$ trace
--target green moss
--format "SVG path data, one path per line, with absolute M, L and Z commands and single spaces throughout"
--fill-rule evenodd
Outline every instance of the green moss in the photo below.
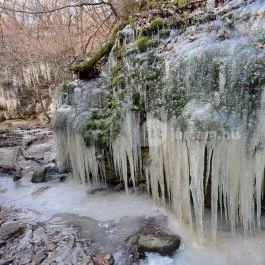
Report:
M 111 86 L 113 87 L 117 86 L 120 82 L 122 74 L 123 63 L 123 59 L 126 54 L 126 50 L 125 49 L 122 45 L 119 45 L 115 48 L 114 52 L 114 56 L 116 57 L 116 64 L 114 68 L 113 69 L 110 82 L 111 82 Z
M 176 6 L 182 6 L 187 4 L 188 2 L 188 0 L 175 0 L 174 3 Z
M 85 62 L 80 64 L 76 65 L 73 66 L 72 69 L 74 72 L 74 73 L 78 74 L 86 72 L 92 71 L 98 61 L 102 59 L 104 56 L 108 55 L 112 48 L 114 44 L 114 40 L 111 40 L 101 46 L 93 55 L 92 58 Z
M 178 87 L 176 84 L 171 91 L 170 89 L 166 95 L 166 100 L 167 104 L 166 107 L 169 113 L 178 116 L 180 115 L 183 109 L 188 102 L 191 98 L 188 94 L 186 89 L 183 87 Z
M 155 30 L 160 29 L 163 27 L 163 20 L 160 18 L 155 18 L 155 19 L 151 21 L 149 27 L 147 27 L 151 30 Z
M 39 170 L 41 171 L 35 171 L 32 175 L 31 182 L 34 183 L 39 183 L 46 182 L 46 179 L 44 170 Z
M 119 134 L 121 126 L 121 104 L 116 98 L 112 98 L 107 100 L 109 101 L 105 108 L 101 109 L 94 109 L 91 114 L 86 127 L 82 134 L 85 141 L 87 145 L 95 144 L 98 145 L 103 145 L 107 144 L 110 139 L 113 139 Z
M 59 89 L 61 91 L 59 92 L 70 94 L 71 92 L 72 94 L 74 90 L 74 86 L 72 84 L 68 84 L 66 83 L 62 85 L 61 85 Z
M 126 52 L 125 48 L 121 45 L 118 45 L 114 51 L 114 53 L 115 57 L 119 60 L 123 59 L 124 55 L 125 57 Z
M 111 84 L 112 86 L 116 86 L 119 82 L 121 77 L 122 71 L 122 66 L 120 62 L 118 61 L 116 65 L 113 70 L 111 80 Z
M 120 22 L 120 24 L 113 31 L 109 40 L 98 49 L 93 55 L 90 59 L 83 63 L 72 66 L 72 69 L 74 73 L 78 74 L 81 79 L 84 78 L 88 77 L 89 78 L 94 77 L 95 74 L 97 74 L 96 65 L 101 59 L 108 56 L 115 43 L 115 41 L 120 30 L 125 27 L 128 23 L 128 21 L 124 21 L 124 20 Z
M 129 74 L 127 77 L 127 84 L 130 89 L 132 97 L 132 106 L 131 111 L 139 111 L 143 113 L 150 111 L 157 110 L 163 103 L 163 99 L 164 89 L 163 91 L 164 83 L 163 79 L 164 75 L 164 59 L 158 56 L 151 53 L 145 53 L 147 54 L 135 56 L 133 60 L 133 64 Z
M 136 41 L 136 45 L 139 50 L 144 51 L 149 47 L 152 47 L 156 45 L 157 43 L 157 41 L 151 39 L 145 36 L 140 36 Z

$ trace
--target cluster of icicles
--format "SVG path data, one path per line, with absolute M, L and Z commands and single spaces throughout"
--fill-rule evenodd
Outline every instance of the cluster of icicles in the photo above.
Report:
M 211 187 L 211 225 L 212 237 L 216 239 L 218 215 L 220 211 L 235 233 L 237 227 L 242 227 L 245 233 L 251 233 L 256 227 L 260 228 L 261 202 L 263 190 L 264 167 L 265 161 L 264 141 L 265 129 L 265 93 L 263 93 L 261 109 L 258 113 L 256 131 L 251 140 L 241 135 L 241 139 L 197 139 L 186 137 L 179 138 L 175 129 L 175 121 L 168 120 L 164 114 L 162 122 L 151 114 L 147 114 L 147 120 L 144 132 L 140 133 L 140 123 L 139 116 L 134 113 L 128 113 L 124 122 L 123 131 L 118 138 L 111 142 L 112 160 L 118 175 L 123 178 L 127 190 L 129 182 L 133 184 L 137 183 L 137 176 L 145 172 L 148 189 L 156 203 L 163 204 L 168 203 L 178 218 L 192 227 L 194 222 L 199 235 L 203 236 L 204 204 L 204 195 L 208 180 Z M 83 182 L 89 182 L 91 177 L 93 182 L 103 181 L 98 177 L 102 175 L 105 181 L 104 168 L 104 161 L 99 158 L 95 146 L 87 147 L 81 135 L 64 132 L 57 132 L 57 144 L 59 160 L 63 161 L 69 159 L 75 177 Z M 148 159 L 142 162 L 141 145 L 147 145 L 149 150 Z
M 18 96 L 18 89 L 17 87 L 13 87 L 9 89 L 6 89 L 1 86 L 0 87 L 0 106 L 1 106 L 9 111 L 13 111 L 17 110 L 20 105 L 20 102 Z
M 3 74 L 2 80 L 9 80 L 11 85 L 6 87 L 4 86 L 0 86 L 0 106 L 7 110 L 11 112 L 17 110 L 20 106 L 20 100 L 19 95 L 20 93 L 19 88 L 22 89 L 24 85 L 31 89 L 38 86 L 44 79 L 47 83 L 51 81 L 53 75 L 56 75 L 54 67 L 47 62 L 40 62 L 42 63 L 27 66 L 27 67 L 22 66 L 20 74 L 12 76 L 12 73 L 7 71 Z

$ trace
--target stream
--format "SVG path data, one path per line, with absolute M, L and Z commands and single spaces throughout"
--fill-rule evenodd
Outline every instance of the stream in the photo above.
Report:
M 172 232 L 181 236 L 183 242 L 179 251 L 172 257 L 163 257 L 157 254 L 148 253 L 146 259 L 141 261 L 141 265 L 164 265 L 168 264 L 177 265 L 247 265 L 251 264 L 256 265 L 261 265 L 265 264 L 265 255 L 264 251 L 265 237 L 264 232 L 259 233 L 252 238 L 244 238 L 239 232 L 234 239 L 229 230 L 223 225 L 218 234 L 216 247 L 210 241 L 200 240 L 192 236 L 188 228 L 178 223 L 176 219 L 165 210 L 155 206 L 151 200 L 145 196 L 141 196 L 133 194 L 119 193 L 103 189 L 93 194 L 87 194 L 88 187 L 79 184 L 73 180 L 69 180 L 63 183 L 46 183 L 34 185 L 25 177 L 19 182 L 15 182 L 9 177 L 2 176 L 0 180 L 0 200 L 2 206 L 14 207 L 19 209 L 23 209 L 22 214 L 27 221 L 34 222 L 59 223 L 67 225 L 67 223 L 81 227 L 81 233 L 83 237 L 90 235 L 92 230 L 94 240 L 106 250 L 113 252 L 117 264 L 122 265 L 124 261 L 120 257 L 123 255 L 119 251 L 119 246 L 123 240 L 130 235 L 136 233 L 141 226 L 142 222 L 148 218 L 166 218 L 168 221 L 166 225 Z

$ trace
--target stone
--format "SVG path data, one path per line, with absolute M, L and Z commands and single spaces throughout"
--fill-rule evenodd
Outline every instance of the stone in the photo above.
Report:
M 228 39 L 229 38 L 231 34 L 229 30 L 224 27 L 220 29 L 219 29 L 217 33 L 217 39 L 222 40 Z
M 192 33 L 190 33 L 188 39 L 189 37 L 189 41 L 192 42 L 200 38 L 200 35 L 198 33 L 194 32 Z
M 59 180 L 60 182 L 64 182 L 68 176 L 67 174 L 62 174 L 61 176 L 60 174 Z
M 56 165 L 52 163 L 53 164 L 49 164 L 45 166 L 44 167 L 44 171 L 45 175 L 50 175 L 48 176 L 56 175 L 58 174 L 60 170 L 59 169 Z
M 0 261 L 0 265 L 6 265 L 13 264 L 14 259 L 5 259 L 7 260 Z
M 84 257 L 80 263 L 80 265 L 95 265 L 95 264 L 91 256 L 87 256 L 85 257 Z
M 114 265 L 115 263 L 115 262 L 114 258 L 112 254 L 106 254 L 99 256 L 95 258 L 95 264 L 98 265 Z
M 265 65 L 265 54 L 261 55 L 259 55 L 256 60 L 256 63 Z
M 32 261 L 32 265 L 39 265 L 47 258 L 48 254 L 44 251 L 43 250 L 39 252 L 35 255 L 35 256 Z
M 41 244 L 47 242 L 48 240 L 47 235 L 46 235 L 44 227 L 40 227 L 36 229 L 33 234 L 32 238 L 32 242 L 34 242 L 37 246 L 37 244 Z
M 176 235 L 159 235 L 151 234 L 147 235 L 141 234 L 138 239 L 137 244 L 137 246 L 140 251 L 149 252 L 156 252 L 164 256 L 171 256 L 175 251 L 179 249 L 181 241 L 180 237 Z
M 56 248 L 57 247 L 56 244 L 52 243 L 51 243 L 47 245 L 47 250 L 53 252 Z
M 25 227 L 20 224 L 16 223 L 11 223 L 0 227 L 0 240 L 6 240 L 13 237 L 16 237 L 24 233 Z
M 2 240 L 0 240 L 0 248 L 4 247 L 5 245 L 6 247 L 6 241 Z
M 263 7 L 259 9 L 256 13 L 258 16 L 262 16 L 265 15 L 265 8 Z
M 4 122 L 6 119 L 4 115 L 2 114 L 0 114 L 0 122 Z
M 265 49 L 265 44 L 261 43 L 257 43 L 256 47 L 260 49 Z
M 94 187 L 87 190 L 87 195 L 93 195 L 97 193 L 106 191 L 107 189 L 107 187 Z
M 121 183 L 117 185 L 116 186 L 114 189 L 114 191 L 124 191 L 125 189 L 125 184 L 123 183 Z
M 32 175 L 31 182 L 34 183 L 39 183 L 46 182 L 45 171 L 43 170 L 38 170 L 40 171 L 35 171 Z

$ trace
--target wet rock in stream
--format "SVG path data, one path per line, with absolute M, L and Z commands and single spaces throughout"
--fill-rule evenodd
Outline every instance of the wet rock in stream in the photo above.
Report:
M 173 253 L 179 249 L 181 242 L 181 238 L 175 235 L 155 235 L 151 234 L 147 235 L 141 234 L 138 239 L 137 244 L 139 250 L 143 252 L 156 252 L 162 255 L 163 256 L 169 256 L 173 255 Z
M 33 172 L 31 179 L 31 182 L 34 183 L 39 183 L 51 181 L 60 181 L 62 182 L 68 177 L 69 171 L 68 169 L 62 169 L 57 166 L 54 164 L 49 164 L 47 165 L 46 165 L 42 168 Z
M 72 265 L 126 265 L 139 264 L 141 259 L 145 257 L 144 253 L 140 252 L 138 247 L 134 245 L 136 240 L 143 231 L 149 231 L 153 227 L 153 232 L 164 231 L 162 227 L 165 220 L 164 217 L 158 218 L 133 218 L 126 217 L 117 222 L 100 222 L 91 218 L 70 214 L 57 214 L 49 220 L 44 222 L 38 222 L 28 218 L 26 214 L 27 210 L 21 210 L 5 207 L 0 207 L 0 264 L 26 265 L 30 264 L 39 265 L 39 264 L 46 265 L 56 264 L 63 265 L 67 264 Z

